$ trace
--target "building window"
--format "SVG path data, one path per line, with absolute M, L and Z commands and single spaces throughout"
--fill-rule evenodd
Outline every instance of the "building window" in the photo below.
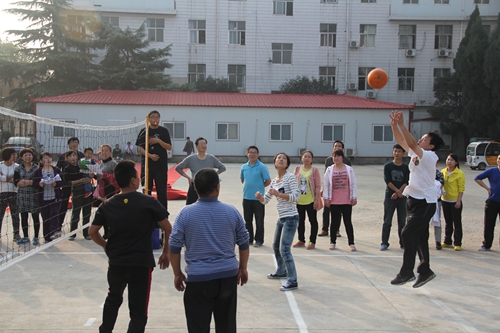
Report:
M 399 28 L 399 49 L 415 49 L 416 47 L 416 25 L 400 25 Z
M 344 140 L 344 125 L 342 124 L 322 124 L 322 142 L 333 142 L 339 140 L 343 142 Z
M 452 34 L 453 26 L 451 25 L 436 25 L 435 28 L 435 43 L 434 48 L 437 49 L 451 49 L 452 47 Z
M 165 26 L 164 19 L 158 19 L 148 18 L 147 20 L 148 36 L 148 40 L 152 42 L 163 42 L 164 40 L 164 28 Z
M 105 16 L 102 17 L 103 22 L 104 22 L 112 26 L 118 27 L 119 25 L 119 17 Z
M 403 0 L 403 4 L 418 4 L 418 0 Z
M 196 44 L 205 44 L 206 42 L 206 21 L 204 20 L 189 20 L 189 43 Z
M 435 68 L 434 71 L 434 86 L 436 82 L 436 79 L 443 77 L 450 77 L 451 75 L 451 69 L 449 68 Z
M 414 91 L 414 87 L 415 69 L 413 68 L 398 68 L 398 90 L 403 91 Z
M 491 2 L 488 0 L 474 0 L 474 4 L 488 4 Z
M 339 1 L 337 0 L 320 0 L 320 3 L 336 3 Z
M 361 3 L 376 3 L 376 0 L 361 0 Z
M 239 123 L 217 123 L 217 140 L 230 141 L 238 141 L 239 139 Z
M 273 3 L 273 14 L 276 15 L 280 15 L 293 16 L 293 0 L 289 0 L 283 1 L 279 0 L 275 0 Z
M 434 0 L 434 3 L 437 4 L 449 4 L 449 0 Z
M 67 22 L 68 24 L 66 28 L 68 29 L 68 34 L 72 37 L 76 39 L 84 39 L 87 37 L 86 32 L 86 23 L 87 23 L 84 17 L 80 15 L 68 15 L 67 18 Z
M 375 47 L 375 45 L 376 25 L 373 25 L 364 24 L 360 25 L 360 47 Z
M 358 90 L 373 90 L 373 88 L 368 85 L 367 80 L 367 76 L 370 71 L 374 69 L 374 67 L 359 67 L 358 72 Z
M 270 141 L 292 141 L 292 124 L 282 123 L 284 124 L 273 123 L 271 124 L 270 125 Z
M 230 83 L 236 84 L 237 88 L 240 89 L 244 89 L 245 87 L 246 75 L 246 65 L 228 65 L 228 78 Z
M 245 31 L 246 25 L 245 21 L 229 21 L 228 27 L 229 31 L 229 44 L 244 45 L 245 45 Z
M 61 126 L 53 126 L 53 137 L 67 137 L 67 138 L 71 137 L 76 136 L 76 129 L 72 128 L 69 128 Z M 76 124 L 76 120 L 58 119 L 54 119 L 63 123 Z
M 389 143 L 394 141 L 393 139 L 393 135 L 392 130 L 390 125 L 373 125 L 373 142 L 387 142 Z
M 206 77 L 206 64 L 188 64 L 188 83 L 194 83 L 200 80 L 204 80 Z
M 185 140 L 185 122 L 163 122 L 163 127 L 167 128 L 169 132 L 172 139 L 177 140 Z
M 272 43 L 272 53 L 273 55 L 272 62 L 276 64 L 291 64 L 292 62 L 292 54 L 293 44 L 285 43 Z
M 336 24 L 332 24 L 322 23 L 320 25 L 320 46 L 336 47 L 336 28 L 337 28 Z
M 319 67 L 319 77 L 320 81 L 323 81 L 330 86 L 330 87 L 335 88 L 335 78 L 336 68 L 334 67 Z

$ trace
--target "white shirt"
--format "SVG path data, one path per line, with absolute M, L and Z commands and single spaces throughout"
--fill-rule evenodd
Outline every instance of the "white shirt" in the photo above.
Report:
M 411 159 L 409 165 L 410 172 L 409 185 L 404 189 L 403 194 L 407 196 L 410 196 L 416 199 L 425 199 L 429 203 L 436 203 L 437 201 L 435 185 L 436 165 L 438 157 L 434 151 L 429 151 L 423 150 L 422 158 L 419 158 L 417 154 L 410 149 L 409 151 L 409 155 Z

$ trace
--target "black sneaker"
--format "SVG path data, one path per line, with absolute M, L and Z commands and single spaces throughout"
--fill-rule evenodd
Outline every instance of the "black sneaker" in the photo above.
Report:
M 417 280 L 413 286 L 413 288 L 418 288 L 424 285 L 428 282 L 435 278 L 437 276 L 433 273 L 434 272 L 430 270 L 426 273 L 419 274 Z
M 293 284 L 288 283 L 280 287 L 280 291 L 285 291 L 294 290 L 298 288 L 298 284 L 297 283 Z
M 275 279 L 286 278 L 287 276 L 287 274 L 283 274 L 271 273 L 272 274 L 268 274 L 267 277 L 269 279 Z
M 399 274 L 397 274 L 396 278 L 391 281 L 391 284 L 394 285 L 402 285 L 410 281 L 411 281 L 415 280 L 415 276 L 412 272 L 412 275 L 404 277 Z
M 437 250 L 441 250 L 442 248 L 442 246 L 440 242 L 436 242 L 436 248 Z

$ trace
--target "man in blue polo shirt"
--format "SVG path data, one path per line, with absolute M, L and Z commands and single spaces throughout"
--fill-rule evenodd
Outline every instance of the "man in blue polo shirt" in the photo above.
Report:
M 215 320 L 216 332 L 236 333 L 237 284 L 242 285 L 246 284 L 248 280 L 247 266 L 249 255 L 248 233 L 241 215 L 236 208 L 228 204 L 223 203 L 218 200 L 220 189 L 219 177 L 216 171 L 210 168 L 205 168 L 198 171 L 194 177 L 194 186 L 199 198 L 196 202 L 183 208 L 177 215 L 169 242 L 171 264 L 174 272 L 174 286 L 179 291 L 184 291 L 184 306 L 188 329 L 189 333 L 202 332 L 209 332 L 212 314 Z M 186 277 L 181 269 L 181 250 L 185 245 Z M 235 250 L 235 244 L 239 249 L 239 262 L 236 257 Z
M 254 248 L 261 246 L 264 242 L 264 224 L 265 206 L 260 203 L 255 197 L 255 192 L 265 193 L 265 189 L 271 182 L 270 174 L 267 167 L 258 160 L 259 154 L 259 149 L 255 146 L 249 146 L 247 149 L 248 162 L 242 165 L 240 173 L 240 178 L 243 185 L 243 212 L 244 218 L 249 235 L 249 243 L 252 244 L 255 238 Z M 255 216 L 256 226 L 255 235 L 253 231 L 253 216 Z

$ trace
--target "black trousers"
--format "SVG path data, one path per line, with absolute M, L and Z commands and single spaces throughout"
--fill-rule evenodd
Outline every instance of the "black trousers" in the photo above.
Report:
M 217 333 L 236 333 L 237 285 L 237 275 L 232 277 L 200 282 L 187 282 L 184 294 L 184 304 L 187 323 L 189 333 L 209 333 L 211 319 L 213 314 L 215 322 L 215 329 Z
M 403 263 L 400 272 L 401 276 L 406 277 L 413 274 L 417 251 L 420 261 L 417 271 L 419 274 L 426 273 L 430 270 L 428 239 L 429 239 L 429 222 L 436 210 L 436 203 L 429 203 L 424 199 L 416 199 L 408 196 L 407 205 L 407 221 L 402 231 L 402 237 L 404 246 Z
M 463 202 L 458 210 L 454 207 L 456 203 L 442 201 L 442 206 L 443 214 L 445 221 L 445 236 L 444 243 L 452 245 L 452 236 L 453 238 L 453 244 L 456 246 L 461 246 L 462 244 L 463 231 L 462 230 L 462 216 Z
M 186 200 L 186 205 L 189 205 L 197 201 L 198 199 L 198 195 L 194 188 L 194 186 L 192 182 L 189 186 L 189 187 Z
M 488 249 L 491 248 L 493 242 L 494 236 L 494 231 L 497 217 L 500 215 L 500 202 L 493 201 L 489 199 L 485 203 L 484 226 L 484 237 L 483 246 Z
M 21 214 L 20 212 L 21 218 L 21 223 L 24 237 L 29 239 L 29 223 L 28 219 L 29 217 L 29 213 L 27 212 L 22 212 Z M 31 213 L 32 219 L 33 219 L 34 237 L 37 238 L 39 237 L 40 224 L 39 213 Z
M 252 244 L 254 240 L 262 245 L 264 242 L 264 223 L 265 209 L 265 205 L 261 204 L 259 200 L 253 200 L 243 199 L 243 204 L 242 202 L 245 224 L 246 224 L 246 228 L 249 234 L 249 243 Z M 256 224 L 255 235 L 253 228 L 253 219 L 254 215 Z
M 330 239 L 331 243 L 336 244 L 337 235 L 335 231 L 339 230 L 341 223 L 341 218 L 343 218 L 345 228 L 348 239 L 348 245 L 354 245 L 354 234 L 352 222 L 352 205 L 346 204 L 342 205 L 330 205 L 331 219 L 330 235 Z
M 88 224 L 90 220 L 91 211 L 92 207 L 92 196 L 85 198 L 85 191 L 77 191 L 73 193 L 72 202 L 72 207 L 71 224 L 71 231 L 72 231 L 78 228 L 78 224 L 80 219 L 80 214 L 83 210 L 83 225 Z M 86 237 L 89 235 L 88 232 L 89 227 L 83 228 L 83 236 Z
M 157 197 L 158 201 L 166 208 L 168 209 L 167 196 L 167 170 L 150 170 L 148 180 L 148 195 L 150 195 L 153 187 L 153 179 L 156 187 Z
M 61 228 L 64 222 L 66 214 L 68 210 L 68 206 L 69 200 L 71 193 L 71 186 L 63 186 L 62 189 L 62 196 L 60 209 L 58 219 L 59 217 L 59 226 L 57 231 L 61 231 Z
M 107 275 L 109 287 L 108 295 L 105 301 L 103 311 L 103 321 L 99 329 L 99 333 L 105 333 L 112 332 L 117 319 L 118 311 L 123 301 L 123 293 L 128 284 L 128 300 L 130 319 L 127 333 L 144 333 L 148 317 L 147 315 L 151 283 L 151 279 L 153 267 L 123 266 L 109 265 Z
M 309 240 L 311 243 L 316 244 L 318 229 L 317 212 L 314 208 L 314 203 L 311 203 L 307 205 L 297 205 L 298 215 L 299 213 L 298 235 L 298 239 L 303 242 L 305 242 L 305 218 L 307 213 L 309 221 L 311 225 L 311 228 Z

